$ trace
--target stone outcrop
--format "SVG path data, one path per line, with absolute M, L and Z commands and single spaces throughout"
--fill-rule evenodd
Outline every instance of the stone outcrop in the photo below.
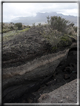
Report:
M 51 47 L 50 43 L 39 34 L 38 33 L 40 32 L 35 32 L 31 30 L 30 33 L 28 30 L 27 35 L 25 31 L 25 34 L 24 32 L 22 37 L 22 35 L 18 35 L 7 41 L 3 42 L 3 62 L 3 68 L 2 66 L 3 74 L 3 102 L 6 103 L 11 103 L 20 102 L 20 98 L 25 94 L 27 94 L 28 97 L 31 92 L 34 92 L 39 89 L 41 85 L 45 83 L 52 78 L 56 70 L 56 69 L 60 64 L 63 60 L 67 59 L 67 61 L 63 65 L 62 69 L 64 69 L 68 64 L 72 62 L 76 64 L 75 62 L 76 62 L 76 42 L 74 47 L 74 45 L 61 51 L 55 52 L 57 53 L 52 53 L 51 51 Z
M 77 103 L 77 80 L 74 80 L 70 82 L 65 84 L 66 85 L 64 85 L 53 91 L 49 93 L 44 93 L 43 96 L 42 94 L 38 100 L 39 103 Z
M 19 98 L 26 93 L 27 94 L 35 91 L 39 89 L 41 85 L 47 82 L 54 75 L 55 71 L 57 72 L 56 69 L 58 66 L 58 65 L 62 64 L 63 67 L 61 69 L 59 66 L 59 70 L 64 69 L 67 65 L 71 63 L 71 59 L 72 59 L 72 63 L 76 63 L 74 64 L 78 63 L 75 61 L 77 57 L 76 52 L 75 48 L 74 50 L 73 48 L 74 52 L 69 53 L 69 49 L 66 49 L 66 50 L 58 52 L 59 53 L 50 54 L 43 56 L 40 58 L 38 58 L 29 63 L 27 63 L 23 65 L 17 66 L 19 67 L 4 68 L 3 71 L 3 101 L 6 102 L 14 102 Z M 64 65 L 63 62 L 60 61 L 67 59 L 66 58 L 68 59 L 66 61 Z M 67 75 L 68 77 L 68 74 Z
M 15 100 L 16 96 L 17 98 L 18 96 L 17 92 L 18 94 L 19 92 L 19 96 L 20 96 L 27 91 L 28 93 L 30 89 L 30 86 L 33 90 L 34 85 L 36 88 L 37 84 L 36 86 L 37 83 L 39 87 L 41 84 L 42 82 L 43 84 L 43 79 L 44 79 L 48 78 L 52 76 L 57 66 L 59 65 L 60 61 L 64 59 L 65 58 L 66 58 L 68 51 L 69 50 L 65 50 L 65 51 L 49 55 L 45 56 L 43 56 L 40 58 L 36 60 L 33 60 L 32 62 L 21 66 L 9 68 L 3 69 L 3 90 L 4 88 L 3 98 L 5 98 L 6 92 L 7 93 L 8 93 L 7 97 L 6 99 L 10 100 L 11 99 L 12 102 L 12 99 L 10 97 L 9 99 L 8 95 L 10 96 L 11 95 L 11 91 L 13 91 L 14 91 L 14 94 L 13 93 L 13 92 L 12 93 Z M 10 88 L 10 90 L 9 91 L 6 89 Z M 16 89 L 17 87 L 17 90 L 15 90 Z M 12 89 L 14 88 L 14 90 Z
M 44 66 L 50 66 L 48 65 L 52 63 L 53 67 L 54 65 L 54 71 L 56 67 L 57 67 L 61 60 L 62 60 L 67 57 L 67 52 L 68 54 L 69 49 L 66 49 L 66 50 L 58 52 L 58 53 L 49 54 L 44 56 L 42 56 L 39 58 L 32 60 L 34 61 L 28 62 L 26 64 L 18 66 L 19 67 L 15 67 L 5 68 L 3 70 L 3 78 L 5 79 L 15 76 L 19 75 L 20 76 L 28 73 L 32 71 L 34 74 L 34 70 L 33 72 L 32 70 L 42 67 L 40 70 L 41 70 L 39 73 L 39 75 L 41 71 L 42 72 L 43 65 Z M 45 73 L 46 75 L 46 72 Z

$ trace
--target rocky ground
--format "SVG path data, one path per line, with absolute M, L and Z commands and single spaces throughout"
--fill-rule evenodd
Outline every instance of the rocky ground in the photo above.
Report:
M 47 99 L 42 100 L 42 98 L 46 98 L 42 96 L 45 95 L 47 95 L 44 93 L 47 93 L 49 100 L 48 102 L 51 102 L 53 97 L 57 95 L 56 94 L 52 96 L 50 92 L 56 92 L 55 90 L 61 86 L 77 78 L 77 44 L 75 40 L 73 38 L 72 44 L 68 45 L 68 47 L 63 47 L 63 49 L 59 49 L 55 52 L 52 52 L 51 47 L 52 49 L 52 46 L 49 41 L 44 38 L 41 34 L 43 31 L 43 29 L 37 28 L 37 30 L 33 30 L 33 28 L 28 31 L 19 35 L 15 36 L 17 37 L 14 36 L 10 39 L 3 42 L 3 69 L 3 103 L 31 103 L 46 102 Z M 77 95 L 76 92 L 76 84 L 74 85 L 73 83 L 74 90 L 75 94 L 71 91 L 69 91 L 76 95 Z M 59 101 L 57 96 L 57 100 L 52 102 L 58 102 L 63 99 L 61 97 Z M 76 99 L 74 98 L 70 98 L 73 99 L 72 102 L 76 102 Z M 60 101 L 63 102 L 70 102 L 72 101 L 63 100 L 65 101 Z M 64 96 L 66 96 L 68 97 L 65 92 Z M 70 82 L 72 83 L 68 85 L 70 85 L 74 82 Z
M 67 83 L 64 85 L 60 87 L 49 93 L 44 93 L 43 96 L 42 94 L 38 100 L 39 103 L 77 103 L 77 94 L 76 96 L 77 92 L 77 80 L 76 79 L 72 81 L 68 83 Z

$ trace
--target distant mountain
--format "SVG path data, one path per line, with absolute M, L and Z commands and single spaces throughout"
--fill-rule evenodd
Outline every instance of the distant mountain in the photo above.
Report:
M 18 19 L 15 19 L 11 21 L 15 23 L 18 22 L 20 22 L 24 24 L 25 25 L 32 25 L 34 22 L 37 26 L 38 23 L 43 23 L 41 24 L 47 23 L 47 16 L 51 16 L 49 17 L 54 16 L 62 16 L 60 17 L 67 19 L 65 20 L 69 20 L 69 21 L 74 23 L 76 27 L 77 25 L 77 18 L 78 17 L 69 15 L 57 14 L 56 12 L 52 12 L 50 13 L 47 12 L 43 13 L 36 13 L 38 14 L 34 17 L 30 16 L 32 17 L 18 17 Z

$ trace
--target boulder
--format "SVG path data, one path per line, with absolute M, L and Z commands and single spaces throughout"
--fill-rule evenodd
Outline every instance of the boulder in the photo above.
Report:
M 64 85 L 49 93 L 45 93 L 39 97 L 38 102 L 39 103 L 77 103 L 77 79 L 76 79 L 72 81 L 68 83 L 67 83 Z

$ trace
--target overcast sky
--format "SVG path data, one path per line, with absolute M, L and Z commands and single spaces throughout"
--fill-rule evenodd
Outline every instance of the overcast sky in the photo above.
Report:
M 39 12 L 43 13 L 46 12 L 55 12 L 60 13 L 64 15 L 70 15 L 77 16 L 78 14 L 78 4 L 76 3 L 3 3 L 3 22 L 11 22 L 11 20 L 19 17 L 24 17 L 33 16 L 37 16 L 35 15 Z

